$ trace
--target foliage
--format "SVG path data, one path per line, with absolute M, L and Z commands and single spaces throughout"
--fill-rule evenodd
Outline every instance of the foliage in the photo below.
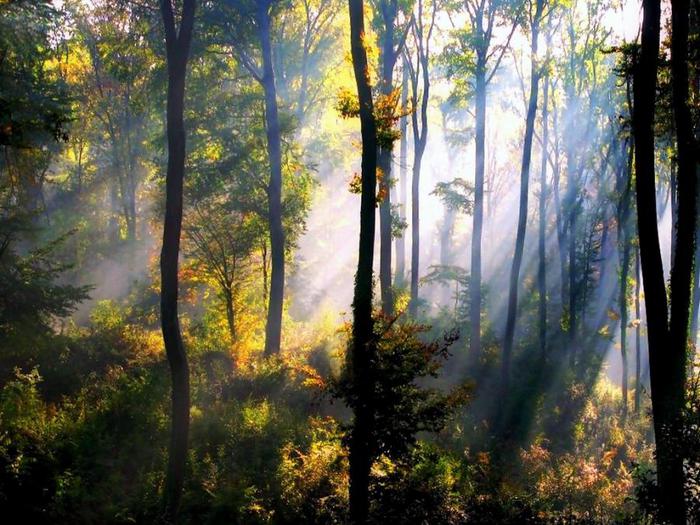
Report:
M 471 214 L 473 207 L 473 199 L 470 198 L 474 190 L 473 186 L 468 182 L 461 178 L 456 178 L 449 182 L 441 182 L 437 183 L 435 188 L 432 193 L 440 198 L 448 209 L 454 210 L 466 214 Z
M 377 350 L 372 366 L 374 382 L 372 399 L 376 402 L 371 456 L 376 459 L 383 455 L 395 460 L 403 459 L 415 443 L 419 432 L 438 432 L 445 426 L 453 411 L 468 401 L 469 387 L 463 386 L 447 393 L 425 386 L 421 382 L 431 378 L 435 378 L 449 355 L 448 348 L 459 338 L 457 333 L 448 333 L 441 339 L 426 343 L 421 340 L 420 335 L 429 329 L 425 326 L 409 323 L 399 323 L 394 319 L 380 317 L 375 320 L 375 335 L 377 342 Z M 356 400 L 349 372 L 346 367 L 340 377 L 330 385 L 330 392 L 334 398 L 342 399 L 351 409 L 355 406 Z

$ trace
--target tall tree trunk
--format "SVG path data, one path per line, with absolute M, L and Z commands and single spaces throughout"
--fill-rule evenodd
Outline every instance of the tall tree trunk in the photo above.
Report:
M 570 363 L 573 368 L 576 357 L 577 309 L 578 297 L 576 249 L 577 243 L 578 203 L 579 198 L 578 191 L 578 182 L 576 160 L 576 147 L 573 130 L 575 126 L 575 114 L 578 103 L 574 94 L 574 87 L 569 84 L 566 88 L 567 105 L 565 112 L 568 121 L 565 127 L 565 140 L 567 187 L 563 212 L 567 218 L 563 227 L 566 232 L 568 267 L 568 282 L 566 287 L 568 294 L 566 298 L 568 305 L 568 320 L 567 327 Z
M 393 294 L 391 272 L 392 265 L 391 204 L 391 193 L 390 189 L 392 149 L 384 147 L 378 147 L 378 168 L 382 175 L 379 184 L 381 188 L 382 199 L 379 206 L 380 224 L 380 254 L 379 273 L 381 304 L 383 312 L 387 315 L 393 315 Z
M 426 34 L 424 36 L 423 9 L 423 0 L 417 0 L 418 12 L 415 24 L 416 51 L 418 59 L 416 69 L 412 73 L 412 95 L 413 107 L 417 106 L 419 74 L 422 80 L 422 91 L 420 109 L 420 125 L 417 111 L 412 112 L 412 124 L 414 140 L 414 156 L 412 186 L 412 242 L 411 265 L 411 291 L 409 307 L 410 314 L 415 317 L 417 313 L 418 303 L 418 286 L 420 267 L 420 230 L 419 223 L 420 213 L 419 190 L 422 159 L 427 145 L 428 125 L 427 115 L 430 92 L 429 61 L 429 46 L 436 15 L 436 3 L 432 7 L 432 18 Z
M 697 146 L 693 134 L 693 124 L 689 104 L 688 40 L 689 28 L 689 0 L 672 0 L 672 30 L 671 53 L 672 97 L 677 147 L 677 198 L 678 204 L 674 263 L 671 270 L 670 347 L 664 350 L 669 373 L 665 383 L 670 390 L 670 401 L 671 409 L 669 425 L 672 443 L 677 444 L 682 434 L 683 414 L 685 403 L 686 365 L 688 350 L 688 334 L 693 268 L 695 252 L 697 213 Z M 670 450 L 675 477 L 667 489 L 675 491 L 664 503 L 671 519 L 681 523 L 685 522 L 683 463 L 682 449 Z
M 540 73 L 537 58 L 539 24 L 543 7 L 544 0 L 538 0 L 537 6 L 532 25 L 531 62 L 531 77 L 529 103 L 527 111 L 521 170 L 521 176 L 519 214 L 513 262 L 511 270 L 506 323 L 501 370 L 501 381 L 502 399 L 505 400 L 508 394 L 510 374 L 510 364 L 514 338 L 518 299 L 518 292 L 520 272 L 524 248 L 528 209 L 529 177 L 531 154 L 538 95 L 538 86 Z
M 576 245 L 577 237 L 576 233 L 577 223 L 577 198 L 575 189 L 569 189 L 570 194 L 573 198 L 567 199 L 570 207 L 568 222 L 568 293 L 568 310 L 569 318 L 568 327 L 570 362 L 573 368 L 576 357 L 576 342 L 577 320 L 576 309 L 577 305 L 576 258 Z M 573 188 L 577 187 L 577 183 L 574 177 L 570 177 L 568 183 Z M 571 170 L 569 175 L 573 175 L 573 170 Z
M 416 133 L 414 143 L 414 161 L 412 169 L 411 202 L 411 228 L 412 234 L 410 296 L 409 309 L 410 315 L 414 317 L 417 315 L 419 298 L 418 291 L 420 260 L 420 193 L 419 194 L 421 164 L 425 146 Z M 417 126 L 413 126 L 415 131 Z
M 195 0 L 183 0 L 182 13 L 178 32 L 171 0 L 161 0 L 160 7 L 165 29 L 168 77 L 167 110 L 167 127 L 168 157 L 166 179 L 166 198 L 162 249 L 160 259 L 161 281 L 161 323 L 165 349 L 171 372 L 172 388 L 171 436 L 164 494 L 164 517 L 167 523 L 176 523 L 184 481 L 189 425 L 189 372 L 187 358 L 180 331 L 178 316 L 178 263 L 182 221 L 183 184 L 185 165 L 185 130 L 183 118 L 186 71 L 194 20 Z
M 539 306 L 538 310 L 539 326 L 538 334 L 539 336 L 540 352 L 544 357 L 546 350 L 547 322 L 547 297 L 546 274 L 546 209 L 547 187 L 548 133 L 548 112 L 549 78 L 544 79 L 542 114 L 542 124 L 543 128 L 542 137 L 542 143 L 540 179 L 539 214 L 539 228 L 538 249 L 539 253 L 538 270 L 538 280 Z
M 393 148 L 393 144 L 378 147 L 378 166 L 382 175 L 379 183 L 383 198 L 380 204 L 380 263 L 379 274 L 382 310 L 388 315 L 393 315 L 393 308 L 394 304 L 391 273 L 392 273 L 392 241 L 391 194 L 392 152 Z M 394 29 L 397 12 L 397 3 L 381 0 L 379 10 L 383 20 L 384 31 L 382 36 L 381 53 L 381 91 L 384 96 L 390 96 L 393 90 L 393 71 L 397 56 L 394 50 Z
M 473 222 L 471 245 L 471 264 L 469 289 L 470 359 L 475 364 L 479 357 L 481 345 L 481 254 L 484 207 L 484 179 L 485 157 L 486 107 L 486 56 L 479 56 L 476 68 L 475 112 L 476 130 L 475 137 L 475 172 Z
M 408 120 L 405 114 L 407 108 L 408 94 L 408 68 L 404 60 L 402 76 L 401 101 L 401 108 L 403 116 L 400 119 L 400 145 L 399 176 L 400 196 L 398 200 L 400 205 L 400 216 L 405 222 L 406 218 L 407 192 L 407 156 L 408 142 L 407 138 L 408 124 Z M 395 286 L 403 286 L 405 279 L 405 273 L 406 255 L 405 242 L 406 234 L 405 232 L 395 240 L 396 259 Z
M 656 440 L 656 457 L 660 507 L 664 519 L 678 525 L 685 523 L 685 508 L 682 458 L 679 451 L 674 449 L 673 439 L 683 405 L 685 360 L 684 344 L 679 347 L 676 335 L 669 330 L 667 300 L 657 224 L 656 203 L 654 155 L 654 113 L 656 93 L 660 26 L 660 0 L 644 0 L 641 53 L 635 72 L 633 126 L 634 135 L 637 201 L 637 214 L 642 272 L 644 279 L 648 332 L 652 407 Z M 682 290 L 676 298 L 676 288 L 679 284 L 689 286 L 689 282 L 678 282 L 682 275 L 674 265 L 671 285 L 674 302 L 679 301 L 676 311 L 683 306 Z M 686 57 L 679 57 L 677 24 L 678 10 L 674 4 L 673 16 L 674 20 L 672 54 L 678 60 L 685 61 Z M 678 63 L 673 68 L 674 110 L 677 103 Z M 689 208 L 684 207 L 678 215 L 684 218 Z M 676 319 L 675 326 L 682 324 Z M 682 245 L 681 237 L 679 229 L 679 241 Z M 676 254 L 677 265 L 680 254 Z M 691 237 L 689 246 L 694 245 Z M 691 185 L 693 181 L 683 181 Z
M 362 183 L 359 252 L 353 303 L 353 335 L 351 350 L 348 354 L 349 365 L 356 401 L 353 424 L 349 446 L 349 501 L 351 522 L 356 525 L 363 525 L 367 522 L 369 510 L 369 478 L 373 455 L 373 423 L 375 411 L 372 396 L 374 381 L 372 364 L 375 352 L 372 313 L 372 291 L 375 227 L 377 146 L 376 130 L 367 56 L 363 41 L 365 32 L 363 0 L 349 0 L 351 51 L 360 109 L 362 145 Z
M 282 178 L 281 137 L 270 34 L 270 0 L 260 0 L 257 14 L 263 63 L 262 81 L 265 97 L 265 109 L 267 149 L 270 166 L 270 179 L 268 185 L 268 215 L 270 234 L 271 268 L 269 298 L 267 315 L 265 347 L 264 352 L 267 357 L 280 352 L 284 293 L 285 265 L 285 245 L 281 206 Z
M 566 241 L 566 230 L 562 200 L 560 194 L 561 170 L 559 146 L 558 148 L 558 140 L 555 144 L 553 174 L 553 182 L 552 186 L 555 214 L 560 276 L 560 287 L 561 319 L 563 320 L 565 316 L 568 293 L 568 289 Z M 555 138 L 559 136 L 558 115 L 558 111 L 553 97 L 553 110 L 552 114 L 553 134 Z

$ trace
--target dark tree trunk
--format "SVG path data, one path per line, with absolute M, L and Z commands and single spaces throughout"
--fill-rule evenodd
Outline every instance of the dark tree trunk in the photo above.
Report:
M 268 185 L 268 217 L 270 233 L 270 247 L 271 271 L 264 354 L 268 356 L 279 353 L 281 342 L 282 319 L 284 295 L 285 265 L 285 248 L 284 231 L 282 223 L 282 174 L 281 137 L 272 53 L 271 49 L 269 0 L 260 0 L 257 14 L 263 63 L 262 81 L 265 97 L 265 108 L 267 149 L 270 166 L 270 179 Z
M 364 31 L 364 9 L 362 0 L 349 0 L 351 51 L 360 109 L 362 144 L 362 185 L 358 266 L 355 281 L 353 305 L 353 328 L 351 349 L 348 353 L 349 367 L 356 400 L 353 425 L 349 445 L 349 501 L 351 522 L 356 525 L 366 524 L 369 512 L 369 478 L 373 455 L 373 429 L 374 411 L 372 395 L 374 382 L 372 364 L 375 352 L 373 336 L 372 303 L 372 291 L 375 227 L 377 146 L 373 104 L 366 50 L 363 43 Z
M 475 133 L 475 173 L 473 219 L 473 224 L 471 244 L 471 261 L 469 299 L 470 344 L 469 351 L 470 360 L 475 363 L 479 358 L 481 346 L 481 252 L 482 239 L 484 207 L 485 132 L 486 124 L 486 57 L 479 57 L 476 68 L 475 113 L 476 128 Z
M 637 214 L 642 272 L 644 278 L 648 333 L 652 407 L 656 440 L 657 477 L 659 490 L 659 504 L 664 519 L 678 525 L 685 523 L 685 507 L 682 457 L 679 450 L 674 450 L 674 439 L 680 419 L 684 396 L 685 352 L 685 333 L 679 338 L 675 330 L 669 330 L 667 300 L 659 240 L 656 210 L 654 151 L 654 113 L 656 92 L 660 30 L 660 2 L 656 0 L 644 0 L 641 53 L 635 72 L 633 126 L 634 135 L 637 201 Z M 690 288 L 689 275 L 684 275 L 692 269 L 692 258 L 687 268 L 676 268 L 685 257 L 678 252 L 672 274 L 671 290 L 674 303 L 678 301 L 673 313 L 678 315 L 684 309 L 683 288 Z M 676 63 L 672 65 L 674 85 L 674 111 L 680 102 L 676 97 L 683 88 L 677 85 L 682 68 L 677 61 L 685 62 L 686 56 L 679 57 L 679 21 L 678 5 L 674 3 L 672 57 Z M 689 228 L 683 225 L 688 211 L 692 211 L 695 195 L 693 191 L 691 203 L 682 202 L 679 212 L 678 238 L 681 245 L 695 222 L 694 214 Z M 685 321 L 679 319 L 671 320 L 676 329 L 685 322 L 687 328 L 687 301 L 685 301 Z M 679 147 L 679 172 L 683 173 L 681 155 Z M 687 189 L 692 188 L 693 180 L 684 180 Z M 692 248 L 694 237 L 689 239 L 688 246 Z M 683 117 L 682 110 L 675 118 Z M 687 69 L 685 88 L 687 90 Z M 687 9 L 685 15 L 687 28 Z
M 236 340 L 235 315 L 234 303 L 233 298 L 233 291 L 230 289 L 223 290 L 225 303 L 228 327 L 231 340 L 233 344 Z
M 693 134 L 693 124 L 689 104 L 688 39 L 689 27 L 689 0 L 672 0 L 672 31 L 671 54 L 672 93 L 677 149 L 677 199 L 678 203 L 674 263 L 671 270 L 670 347 L 665 347 L 665 361 L 669 371 L 664 384 L 670 391 L 669 400 L 670 408 L 668 428 L 671 434 L 672 444 L 678 443 L 682 432 L 682 421 L 685 402 L 686 368 L 688 349 L 688 334 L 693 268 L 695 253 L 697 210 L 697 149 Z M 685 523 L 683 456 L 683 449 L 670 449 L 672 478 L 668 487 L 660 493 L 664 496 L 663 504 L 672 523 Z
M 518 292 L 520 272 L 524 248 L 528 210 L 529 176 L 534 128 L 537 105 L 539 77 L 540 73 L 537 63 L 537 56 L 539 25 L 544 0 L 538 0 L 536 12 L 533 19 L 531 48 L 532 52 L 531 78 L 529 102 L 527 111 L 521 170 L 521 177 L 519 214 L 514 255 L 510 278 L 508 304 L 501 370 L 501 385 L 502 399 L 505 400 L 508 394 L 510 374 L 510 364 L 515 332 L 515 328 L 518 300 Z
M 162 249 L 160 258 L 161 280 L 161 323 L 165 349 L 171 372 L 172 392 L 171 436 L 164 494 L 164 519 L 169 523 L 176 523 L 183 488 L 187 450 L 189 423 L 189 374 L 187 358 L 180 331 L 178 316 L 178 264 L 182 219 L 183 184 L 185 165 L 185 129 L 183 119 L 186 70 L 194 20 L 195 0 L 184 0 L 179 30 L 177 30 L 171 0 L 162 0 L 160 4 L 166 39 L 168 79 L 167 108 L 167 127 L 168 157 L 166 179 L 166 199 Z
M 547 186 L 548 130 L 548 116 L 549 82 L 548 77 L 544 81 L 543 93 L 542 116 L 542 124 L 543 128 L 542 137 L 542 143 L 540 181 L 539 212 L 539 228 L 538 249 L 539 253 L 538 270 L 538 286 L 539 302 L 538 309 L 539 327 L 538 332 L 539 338 L 540 352 L 544 357 L 546 350 L 547 322 L 547 296 L 546 273 L 546 210 Z

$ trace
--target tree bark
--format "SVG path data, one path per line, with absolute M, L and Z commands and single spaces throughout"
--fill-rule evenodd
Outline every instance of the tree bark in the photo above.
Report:
M 268 185 L 268 217 L 270 233 L 270 253 L 271 265 L 269 298 L 267 316 L 264 355 L 269 356 L 280 352 L 284 293 L 285 265 L 285 239 L 282 221 L 282 174 L 281 137 L 270 34 L 270 0 L 260 0 L 257 15 L 263 66 L 262 82 L 265 98 L 265 109 L 267 149 L 270 166 L 270 179 Z
M 187 358 L 181 335 L 178 317 L 178 263 L 182 221 L 183 184 L 185 167 L 185 130 L 183 118 L 186 70 L 194 21 L 195 0 L 183 0 L 179 32 L 176 28 L 171 0 L 161 0 L 160 6 L 165 29 L 168 77 L 167 110 L 167 130 L 168 156 L 166 178 L 166 199 L 162 249 L 160 259 L 161 281 L 161 323 L 165 349 L 171 372 L 172 388 L 171 436 L 164 494 L 164 520 L 169 523 L 176 523 L 184 482 L 189 426 L 189 372 Z
M 375 227 L 377 149 L 375 120 L 366 49 L 363 44 L 364 29 L 364 8 L 362 0 L 349 0 L 351 52 L 360 108 L 362 147 L 362 183 L 359 250 L 358 263 L 354 289 L 352 346 L 348 353 L 349 367 L 356 398 L 356 404 L 349 446 L 349 502 L 351 522 L 356 525 L 366 524 L 369 511 L 369 478 L 374 448 L 372 439 L 374 412 L 372 395 L 374 382 L 372 364 L 376 347 L 373 339 L 372 294 Z

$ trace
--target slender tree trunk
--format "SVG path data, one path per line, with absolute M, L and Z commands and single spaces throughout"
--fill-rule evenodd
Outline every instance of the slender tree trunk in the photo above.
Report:
M 189 372 L 187 358 L 180 331 L 178 316 L 178 263 L 182 221 L 183 184 L 185 167 L 185 129 L 183 119 L 186 71 L 189 54 L 195 8 L 195 0 L 184 0 L 179 30 L 177 31 L 171 0 L 162 0 L 160 4 L 166 39 L 168 79 L 167 108 L 167 129 L 168 157 L 166 177 L 166 198 L 162 249 L 160 259 L 161 281 L 161 322 L 165 349 L 171 372 L 172 388 L 171 436 L 164 494 L 164 520 L 169 523 L 176 523 L 184 482 L 189 426 Z
M 349 366 L 356 398 L 353 423 L 349 445 L 349 494 L 350 520 L 355 525 L 363 525 L 367 522 L 369 510 L 369 478 L 374 449 L 373 432 L 374 409 L 372 396 L 374 381 L 372 364 L 375 352 L 372 313 L 372 291 L 375 227 L 377 146 L 373 104 L 369 76 L 367 55 L 363 40 L 365 32 L 363 0 L 349 0 L 351 51 L 360 109 L 362 144 L 362 184 L 358 265 L 355 280 L 353 307 L 353 336 L 351 350 L 348 354 Z
M 391 174 L 392 150 L 385 147 L 378 147 L 378 168 L 382 175 L 379 184 L 381 188 L 382 199 L 379 206 L 380 224 L 380 255 L 379 272 L 381 303 L 383 312 L 387 315 L 393 315 L 393 294 L 391 273 L 392 262 L 391 209 L 390 184 Z
M 528 209 L 529 177 L 531 154 L 538 95 L 538 87 L 540 74 L 537 59 L 539 24 L 544 0 L 538 0 L 532 26 L 532 37 L 531 50 L 532 54 L 530 94 L 527 112 L 521 169 L 521 180 L 519 214 L 514 255 L 510 278 L 508 305 L 501 370 L 501 379 L 502 399 L 505 400 L 508 394 L 510 374 L 510 364 L 514 338 L 518 299 L 518 291 L 521 266 L 524 248 Z
M 547 321 L 547 297 L 546 274 L 546 220 L 547 176 L 548 136 L 548 110 L 549 80 L 547 77 L 544 81 L 543 93 L 542 116 L 542 124 L 543 128 L 542 137 L 542 143 L 540 181 L 539 212 L 539 230 L 538 249 L 539 253 L 538 272 L 538 282 L 539 304 L 538 312 L 539 322 L 539 333 L 540 352 L 544 356 L 546 351 Z
M 669 349 L 669 340 L 672 336 L 668 321 L 668 307 L 660 248 L 656 213 L 649 212 L 656 209 L 654 150 L 654 113 L 656 93 L 660 29 L 660 0 L 644 0 L 641 53 L 635 72 L 633 126 L 634 135 L 637 200 L 637 214 L 642 272 L 644 280 L 648 331 L 652 408 L 656 441 L 657 476 L 659 491 L 659 503 L 663 517 L 675 525 L 685 524 L 685 508 L 682 458 L 679 451 L 674 449 L 673 438 L 683 404 L 684 388 L 685 352 L 674 336 Z M 689 288 L 690 282 L 679 283 L 680 274 L 674 265 L 671 285 L 674 302 L 678 300 L 682 309 L 683 297 L 676 298 L 674 284 L 684 284 Z M 679 35 L 674 27 L 672 57 L 685 61 L 686 57 L 677 57 Z M 678 77 L 674 67 L 674 107 L 678 103 L 676 96 Z M 685 217 L 687 207 L 678 214 Z M 674 17 L 679 14 L 674 7 Z M 694 238 L 688 244 L 692 246 Z
M 628 413 L 628 358 L 627 339 L 628 317 L 627 297 L 628 291 L 627 285 L 629 268 L 631 246 L 628 238 L 627 227 L 627 211 L 629 204 L 629 193 L 627 183 L 625 183 L 625 188 L 621 197 L 621 211 L 618 217 L 618 228 L 620 248 L 620 293 L 619 297 L 620 319 L 620 336 L 622 367 L 622 379 L 621 384 L 623 407 L 622 418 L 626 420 Z M 627 180 L 631 179 L 631 173 L 625 173 Z
M 561 175 L 558 144 L 555 144 L 555 158 L 552 190 L 555 210 L 556 228 L 559 259 L 560 278 L 561 316 L 562 320 L 564 319 L 568 294 L 567 260 L 566 249 L 566 229 L 560 189 Z M 553 135 L 557 138 L 559 134 L 558 117 L 558 112 L 556 106 L 553 106 Z
M 411 202 L 411 228 L 412 234 L 411 257 L 411 270 L 409 311 L 412 317 L 417 316 L 419 298 L 418 293 L 420 254 L 420 192 L 419 194 L 421 165 L 424 149 L 418 136 L 414 142 L 414 161 L 412 169 Z
M 481 251 L 483 226 L 484 200 L 485 141 L 486 125 L 486 57 L 479 57 L 476 68 L 475 113 L 476 128 L 475 139 L 475 174 L 473 220 L 473 224 L 471 244 L 471 264 L 469 289 L 470 361 L 477 363 L 481 350 Z
M 576 247 L 577 249 L 578 205 L 578 182 L 576 160 L 576 147 L 574 139 L 575 115 L 577 103 L 573 87 L 569 85 L 566 90 L 567 106 L 565 114 L 568 118 L 568 122 L 565 127 L 565 141 L 567 184 L 567 188 L 563 212 L 566 217 L 566 222 L 563 227 L 567 232 L 568 281 L 567 285 L 568 319 L 568 325 L 567 332 L 569 340 L 569 350 L 570 366 L 574 366 L 576 357 L 577 311 L 578 297 Z
M 412 239 L 411 274 L 411 297 L 409 305 L 410 314 L 415 317 L 417 313 L 418 303 L 418 286 L 420 267 L 419 261 L 420 251 L 420 234 L 419 221 L 420 213 L 419 190 L 422 159 L 427 145 L 428 125 L 427 115 L 430 92 L 429 63 L 429 45 L 435 20 L 436 5 L 433 4 L 432 20 L 424 41 L 423 8 L 422 0 L 418 0 L 418 12 L 416 26 L 416 40 L 418 61 L 422 82 L 422 91 L 420 109 L 420 126 L 417 111 L 412 113 L 412 124 L 414 140 L 414 156 L 412 186 Z M 418 93 L 419 70 L 417 68 L 412 77 L 412 99 L 415 108 L 417 103 Z
M 575 363 L 576 355 L 576 343 L 577 319 L 576 306 L 577 308 L 576 255 L 576 250 L 577 206 L 575 190 L 569 189 L 574 199 L 569 199 L 569 206 L 571 206 L 568 223 L 569 230 L 568 235 L 568 300 L 569 302 L 568 307 L 569 319 L 568 328 L 570 360 L 572 367 Z M 571 177 L 567 183 L 575 188 L 578 183 Z M 570 173 L 572 175 L 573 169 Z
M 281 342 L 282 319 L 284 295 L 285 263 L 285 248 L 284 231 L 282 223 L 282 206 L 281 202 L 282 178 L 281 137 L 270 34 L 270 0 L 260 0 L 258 4 L 258 24 L 263 63 L 263 74 L 262 81 L 265 97 L 265 108 L 267 149 L 271 172 L 268 187 L 268 215 L 270 233 L 271 269 L 265 345 L 264 354 L 268 356 L 279 353 Z
M 407 156 L 408 142 L 407 138 L 408 126 L 408 120 L 405 115 L 400 118 L 400 147 L 399 174 L 400 198 L 399 198 L 401 218 L 405 221 L 406 217 L 407 193 Z M 395 284 L 398 286 L 403 286 L 405 279 L 405 273 L 406 255 L 405 242 L 406 232 L 402 236 L 397 238 L 395 243 L 396 255 L 396 261 Z M 401 101 L 402 115 L 406 112 L 408 96 L 408 67 L 404 62 L 402 76 Z

